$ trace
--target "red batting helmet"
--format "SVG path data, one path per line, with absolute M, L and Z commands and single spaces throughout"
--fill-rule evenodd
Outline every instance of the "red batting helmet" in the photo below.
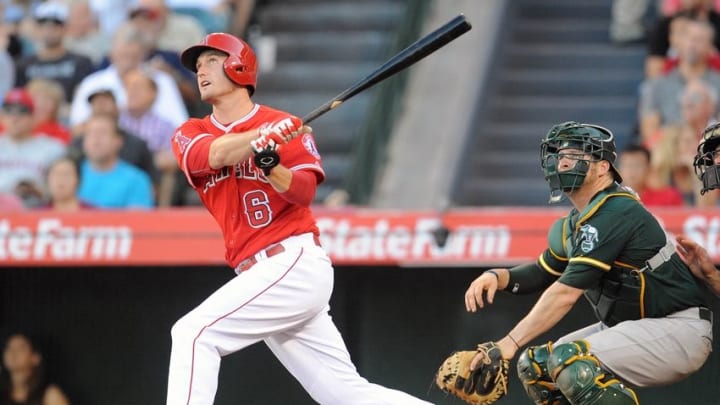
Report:
M 257 60 L 254 52 L 248 44 L 235 36 L 225 33 L 212 33 L 207 35 L 200 44 L 187 48 L 181 55 L 181 62 L 188 69 L 197 73 L 196 64 L 197 60 L 200 54 L 207 50 L 216 50 L 228 54 L 228 58 L 224 62 L 224 71 L 230 80 L 239 85 L 248 86 L 251 96 L 254 92 L 257 80 Z

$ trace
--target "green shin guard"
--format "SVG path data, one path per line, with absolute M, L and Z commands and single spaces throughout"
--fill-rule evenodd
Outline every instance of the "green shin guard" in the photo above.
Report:
M 537 405 L 571 405 L 563 395 L 550 377 L 547 370 L 547 360 L 550 354 L 552 347 L 550 343 L 546 345 L 530 347 L 523 351 L 518 360 L 517 365 L 518 375 L 522 383 L 529 398 Z
M 573 405 L 640 405 L 633 390 L 627 387 L 609 372 L 603 369 L 598 359 L 593 355 L 589 353 L 589 344 L 585 341 L 568 342 L 554 347 L 547 361 L 548 372 L 558 388 Z

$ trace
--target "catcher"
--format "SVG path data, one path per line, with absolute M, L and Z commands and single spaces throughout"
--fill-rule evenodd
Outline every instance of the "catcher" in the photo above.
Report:
M 503 373 L 502 360 L 509 361 L 519 352 L 517 371 L 526 393 L 535 404 L 610 405 L 640 404 L 632 388 L 665 385 L 681 380 L 699 369 L 707 359 L 712 347 L 712 313 L 707 307 L 698 284 L 657 221 L 638 200 L 634 192 L 621 186 L 622 177 L 614 165 L 616 154 L 613 134 L 607 129 L 596 125 L 567 122 L 553 126 L 541 143 L 541 164 L 550 187 L 550 202 L 558 202 L 566 195 L 573 206 L 568 215 L 557 220 L 548 231 L 548 246 L 536 261 L 509 269 L 497 268 L 486 271 L 471 283 L 465 294 L 466 310 L 473 312 L 493 302 L 497 289 L 520 295 L 545 290 L 532 309 L 518 324 L 496 343 L 482 345 L 465 368 L 466 361 L 452 370 L 449 366 L 458 355 L 451 356 L 439 370 L 437 382 L 441 387 L 473 404 L 490 404 L 507 391 L 502 379 L 492 374 Z M 553 327 L 568 313 L 583 294 L 593 308 L 598 322 L 547 344 L 522 348 Z

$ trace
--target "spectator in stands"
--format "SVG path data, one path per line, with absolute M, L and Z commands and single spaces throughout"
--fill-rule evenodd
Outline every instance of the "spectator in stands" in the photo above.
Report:
M 28 335 L 20 333 L 14 333 L 6 340 L 3 352 L 3 366 L 0 370 L 0 404 L 6 405 L 70 405 L 70 401 L 60 387 L 46 380 L 43 355 L 38 346 Z
M 701 185 L 695 178 L 693 163 L 698 142 L 698 137 L 689 126 L 670 127 L 651 154 L 652 173 L 653 177 L 650 182 L 654 187 L 663 187 L 669 185 L 678 190 L 682 195 L 686 205 L 700 207 L 714 206 L 717 199 L 717 193 L 700 194 Z
M 143 62 L 146 58 L 149 46 L 141 32 L 131 25 L 126 25 L 119 30 L 114 37 L 110 55 L 111 65 L 86 77 L 77 88 L 71 107 L 70 118 L 70 123 L 73 128 L 86 120 L 90 115 L 91 109 L 88 101 L 88 96 L 101 89 L 110 89 L 115 96 L 118 106 L 125 107 L 127 100 L 122 81 L 122 76 L 130 70 L 143 66 Z M 177 126 L 184 122 L 188 116 L 187 110 L 173 78 L 166 73 L 155 69 L 151 69 L 153 77 L 158 86 L 158 96 L 153 108 L 155 112 Z
M 649 206 L 684 206 L 683 196 L 678 190 L 668 185 L 662 186 L 657 188 L 650 185 L 651 171 L 651 158 L 650 151 L 642 145 L 632 144 L 625 148 L 619 157 L 619 168 L 623 181 L 623 186 L 631 188 L 637 193 L 644 205 Z
M 659 77 L 662 73 L 665 59 L 668 55 L 671 47 L 671 25 L 674 20 L 679 17 L 683 17 L 706 22 L 712 26 L 716 32 L 720 32 L 720 16 L 713 6 L 713 0 L 683 0 L 683 9 L 673 15 L 661 17 L 650 32 L 648 42 L 648 54 L 645 67 L 647 77 Z M 715 36 L 711 48 L 716 49 L 720 49 L 720 38 Z
M 254 0 L 166 0 L 166 6 L 177 13 L 194 16 L 200 23 L 206 32 L 225 32 L 230 31 L 242 37 L 244 33 L 244 28 L 248 21 L 255 2 Z M 234 31 L 230 20 L 231 16 L 233 20 L 240 18 L 243 23 L 241 24 L 243 28 L 239 31 Z
M 661 60 L 657 60 L 658 63 L 652 62 L 646 62 L 646 78 L 655 78 L 665 75 L 677 67 L 679 61 L 678 52 L 681 42 L 685 36 L 687 24 L 693 19 L 685 14 L 680 14 L 673 19 L 670 25 L 669 42 L 670 46 L 665 57 Z M 716 54 L 712 51 L 711 55 Z M 713 59 L 711 58 L 709 62 L 710 63 Z
M 655 1 L 649 0 L 613 0 L 611 22 L 609 30 L 611 40 L 619 44 L 636 42 L 644 39 L 646 34 L 643 20 L 649 7 Z
M 4 72 L 0 77 L 0 96 L 5 94 L 13 87 L 15 79 L 15 64 L 12 57 L 7 50 L 9 38 L 4 31 L 1 22 L 0 24 L 0 72 Z
M 232 10 L 232 17 L 228 25 L 228 31 L 242 37 L 247 36 L 248 27 L 249 27 L 257 20 L 256 7 L 256 3 L 262 3 L 262 1 L 250 0 L 229 0 L 230 6 Z
M 645 80 L 641 85 L 639 114 L 640 118 L 640 130 L 642 141 L 647 142 L 655 137 L 662 126 L 678 124 L 682 122 L 682 110 L 680 104 L 680 95 L 688 81 L 695 79 L 701 79 L 720 92 L 720 74 L 708 68 L 707 60 L 712 48 L 713 28 L 706 22 L 693 20 L 687 23 L 684 36 L 679 44 L 679 66 L 667 75 L 659 78 Z
M 171 123 L 154 113 L 151 108 L 155 101 L 157 94 L 157 86 L 151 76 L 141 69 L 133 69 L 123 77 L 128 100 L 127 107 L 120 111 L 119 126 L 143 139 L 154 156 L 155 166 L 161 171 L 162 175 L 158 189 L 158 206 L 165 206 L 170 205 L 177 169 L 176 161 L 171 149 L 171 139 L 176 127 Z
M 72 158 L 65 156 L 54 161 L 49 167 L 47 176 L 48 194 L 48 203 L 43 207 L 57 211 L 70 212 L 75 212 L 79 210 L 92 208 L 92 206 L 81 200 L 78 196 L 78 192 L 80 181 L 80 170 L 77 164 Z
M 204 37 L 206 33 L 195 17 L 180 14 L 174 12 L 166 7 L 165 0 L 137 0 L 137 6 L 130 11 L 130 19 L 139 18 L 152 29 L 157 30 L 158 41 L 157 46 L 161 49 L 172 51 L 179 53 L 188 47 L 199 43 Z
M 126 21 L 128 12 L 136 1 L 120 0 L 89 0 L 91 10 L 98 20 L 98 25 L 101 32 L 104 36 L 111 38 L 123 23 Z
M 43 135 L 33 136 L 33 111 L 34 105 L 30 94 L 23 89 L 12 89 L 5 97 L 0 116 L 5 132 L 0 136 L 0 193 L 14 193 L 22 199 L 27 206 L 33 206 L 39 203 L 43 194 L 45 173 L 49 163 L 65 153 L 65 147 L 61 142 Z
M 698 141 L 700 135 L 706 127 L 716 121 L 716 114 L 718 103 L 718 93 L 716 89 L 706 83 L 701 79 L 691 79 L 684 87 L 679 97 L 679 103 L 681 111 L 682 120 L 673 125 L 669 125 L 656 132 L 653 136 L 645 140 L 644 145 L 652 151 L 657 145 L 660 140 L 668 130 L 668 127 L 678 127 L 689 126 L 692 133 L 698 134 Z
M 42 78 L 55 80 L 62 84 L 67 103 L 71 101 L 76 86 L 88 75 L 93 71 L 92 61 L 86 56 L 75 54 L 67 50 L 64 45 L 64 36 L 68 10 L 65 4 L 55 1 L 51 1 L 38 5 L 34 13 L 35 21 L 38 27 L 37 33 L 40 44 L 35 55 L 22 58 L 16 65 L 16 86 L 20 87 L 24 86 L 31 80 L 35 78 Z
M 85 125 L 85 133 L 83 137 L 83 150 L 86 157 L 81 164 L 80 188 L 78 194 L 79 198 L 99 208 L 121 209 L 128 208 L 152 208 L 154 204 L 152 183 L 149 176 L 141 170 L 121 159 L 118 155 L 124 141 L 118 130 L 116 117 L 108 115 L 92 115 Z
M 156 184 L 159 180 L 159 174 L 155 166 L 153 156 L 148 147 L 146 142 L 135 135 L 125 130 L 119 129 L 123 140 L 120 152 L 120 158 L 144 171 Z M 119 110 L 113 92 L 107 89 L 100 89 L 94 93 L 90 94 L 87 100 L 91 107 L 92 115 L 109 115 L 119 120 Z M 76 128 L 76 136 L 69 149 L 69 155 L 78 163 L 84 159 L 83 145 L 84 123 Z
M 683 11 L 683 9 L 687 7 L 687 0 L 659 0 L 660 12 L 661 16 L 671 16 L 678 13 Z M 720 0 L 712 0 L 712 8 L 716 11 L 720 10 Z
M 99 65 L 108 53 L 110 48 L 111 36 L 100 31 L 97 17 L 91 8 L 89 0 L 72 0 L 69 5 L 68 19 L 66 23 L 65 44 L 66 48 L 73 52 L 89 57 L 95 66 Z
M 196 80 L 194 75 L 182 66 L 178 51 L 162 48 L 160 44 L 161 35 L 163 32 L 163 20 L 148 9 L 139 9 L 132 12 L 129 21 L 126 23 L 131 25 L 144 35 L 144 39 L 150 48 L 146 60 L 150 66 L 166 73 L 174 79 L 186 105 L 192 110 L 200 101 Z
M 60 112 L 65 100 L 63 88 L 57 81 L 39 78 L 31 80 L 27 85 L 26 89 L 33 99 L 34 105 L 34 111 L 33 115 L 34 123 L 34 127 L 33 131 L 36 135 L 41 134 L 54 138 L 60 141 L 65 145 L 69 144 L 71 140 L 71 134 L 69 130 L 60 120 Z
M 29 17 L 28 7 L 29 3 L 23 4 L 23 2 L 10 1 L 4 1 L 3 28 L 8 35 L 9 33 L 9 40 L 8 51 L 16 62 L 22 57 L 33 54 L 35 51 L 33 41 L 34 22 Z
M 19 211 L 25 209 L 22 201 L 18 196 L 14 194 L 4 193 L 0 193 L 0 212 Z
M 692 133 L 697 134 L 697 141 L 706 127 L 717 122 L 718 100 L 718 90 L 699 79 L 695 79 L 688 82 L 683 91 L 680 98 L 680 102 L 683 121 L 686 125 L 690 126 Z

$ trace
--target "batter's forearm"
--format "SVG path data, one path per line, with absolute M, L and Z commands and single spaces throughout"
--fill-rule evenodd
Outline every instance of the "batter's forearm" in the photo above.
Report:
M 290 187 L 292 180 L 293 176 L 293 172 L 281 164 L 279 164 L 271 170 L 270 174 L 266 176 L 267 179 L 276 191 L 283 193 L 287 191 Z
M 226 166 L 233 166 L 248 159 L 252 154 L 252 150 L 249 142 L 257 138 L 258 134 L 257 130 L 252 130 L 241 133 L 231 133 L 218 137 L 210 144 L 209 153 L 209 164 L 212 169 L 219 169 Z

